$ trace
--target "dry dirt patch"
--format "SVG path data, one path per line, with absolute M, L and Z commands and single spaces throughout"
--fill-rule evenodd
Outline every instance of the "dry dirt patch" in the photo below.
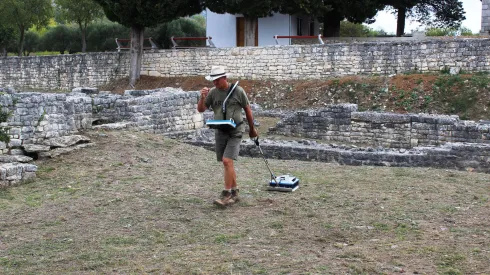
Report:
M 278 109 L 291 110 L 323 107 L 330 104 L 347 103 L 356 103 L 361 111 L 367 110 L 406 113 L 457 114 L 463 119 L 477 120 L 481 119 L 488 120 L 490 116 L 490 103 L 486 99 L 490 97 L 490 80 L 485 73 L 450 75 L 442 73 L 423 74 L 414 72 L 407 74 L 399 74 L 393 77 L 383 76 L 349 76 L 329 79 L 280 81 L 276 80 L 240 80 L 240 84 L 248 94 L 250 101 L 259 104 L 266 109 Z M 164 87 L 172 87 L 181 88 L 185 91 L 197 91 L 205 86 L 209 87 L 213 85 L 201 76 L 187 77 L 157 77 L 143 76 L 136 84 L 135 89 L 152 89 Z M 98 88 L 116 93 L 122 93 L 129 88 L 127 79 L 121 79 Z
M 222 189 L 221 165 L 215 162 L 214 153 L 156 135 L 128 132 L 87 132 L 97 145 L 59 158 L 36 162 L 39 167 L 38 179 L 28 184 L 0 191 L 0 274 L 219 274 L 391 274 L 399 272 L 416 272 L 420 274 L 489 274 L 490 234 L 489 175 L 436 169 L 340 166 L 326 163 L 270 160 L 271 167 L 278 174 L 291 173 L 301 178 L 301 188 L 293 194 L 263 192 L 262 185 L 268 178 L 268 172 L 261 158 L 241 158 L 237 163 L 238 176 L 242 191 L 242 202 L 224 210 L 217 209 L 211 203 Z

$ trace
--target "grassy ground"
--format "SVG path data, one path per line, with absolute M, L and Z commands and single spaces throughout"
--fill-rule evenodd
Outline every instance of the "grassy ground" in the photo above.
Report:
M 93 132 L 88 134 L 97 145 L 53 160 L 37 161 L 39 167 L 38 178 L 30 183 L 0 191 L 0 273 L 5 274 L 350 274 L 393 274 L 402 272 L 424 274 L 490 274 L 490 175 L 449 170 L 377 167 L 354 167 L 312 162 L 268 160 L 276 174 L 291 173 L 301 179 L 301 188 L 293 193 L 271 193 L 262 190 L 269 176 L 262 158 L 241 158 L 236 164 L 243 201 L 225 210 L 217 209 L 212 203 L 222 189 L 221 165 L 215 161 L 214 153 L 155 135 L 126 132 Z

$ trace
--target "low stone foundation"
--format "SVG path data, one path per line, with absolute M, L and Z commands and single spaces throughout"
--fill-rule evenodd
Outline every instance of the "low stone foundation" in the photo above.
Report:
M 357 104 L 340 104 L 318 109 L 299 111 L 285 117 L 274 127 L 269 130 L 270 133 L 288 136 L 300 137 L 355 144 L 374 147 L 380 146 L 388 148 L 403 148 L 408 149 L 420 146 L 439 145 L 461 142 L 490 144 L 490 124 L 460 120 L 458 116 L 419 114 L 404 114 L 373 112 L 357 112 Z
M 56 93 L 16 92 L 12 89 L 0 89 L 0 106 L 3 113 L 9 115 L 8 120 L 0 125 L 7 133 L 10 139 L 8 143 L 0 142 L 0 162 L 1 168 L 0 187 L 9 187 L 34 177 L 37 166 L 18 162 L 28 162 L 35 158 L 49 158 L 94 145 L 89 138 L 77 134 L 95 127 L 103 128 L 102 123 L 105 128 L 120 127 L 129 130 L 160 134 L 197 129 L 203 127 L 203 116 L 197 112 L 196 106 L 200 92 L 185 92 L 180 89 L 166 88 L 162 89 L 139 91 L 128 91 L 123 95 L 112 94 L 92 88 L 76 88 L 71 93 L 63 94 Z
M 17 185 L 36 177 L 37 166 L 32 164 L 20 163 L 4 163 L 0 165 L 0 188 L 4 188 Z
M 276 141 L 264 139 L 260 141 L 260 145 L 266 158 L 289 160 L 295 160 L 337 163 L 343 165 L 362 165 L 377 166 L 400 167 L 426 167 L 467 170 L 486 173 L 490 173 L 490 145 L 484 144 L 448 143 L 439 147 L 430 146 L 426 147 L 419 147 L 408 150 L 404 149 L 374 148 L 361 148 L 351 145 L 319 144 L 314 141 L 307 140 L 297 141 Z M 241 146 L 240 155 L 244 156 L 262 158 L 257 146 L 251 140 L 243 140 Z M 202 133 L 200 138 L 188 138 L 185 142 L 214 151 L 214 142 L 210 136 L 202 139 Z

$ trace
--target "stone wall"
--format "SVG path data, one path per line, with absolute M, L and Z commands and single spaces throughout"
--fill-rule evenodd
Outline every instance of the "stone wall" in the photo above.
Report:
M 94 53 L 50 56 L 24 57 L 0 57 L 0 87 L 13 87 L 19 90 L 42 90 L 46 91 L 51 90 L 70 90 L 76 87 L 87 86 L 94 87 L 105 84 L 114 79 L 125 77 L 129 74 L 129 53 L 113 53 Z
M 142 74 L 156 76 L 194 76 L 207 74 L 211 65 L 227 65 L 228 69 L 235 77 L 251 79 L 274 79 L 279 80 L 302 79 L 318 79 L 350 75 L 365 74 L 390 74 L 417 70 L 421 72 L 436 72 L 446 67 L 462 69 L 467 72 L 484 71 L 490 70 L 490 39 L 455 39 L 451 38 L 443 40 L 439 39 L 434 40 L 405 42 L 378 42 L 344 43 L 321 45 L 301 45 L 281 46 L 203 49 L 172 50 L 149 53 L 145 54 L 142 67 Z
M 444 168 L 462 170 L 470 170 L 479 172 L 490 173 L 490 145 L 486 144 L 474 145 L 476 144 L 455 144 L 449 143 L 437 148 L 431 147 L 421 147 L 410 150 L 376 150 L 364 148 L 333 147 L 329 145 L 322 146 L 300 145 L 284 143 L 269 144 L 263 143 L 261 147 L 265 155 L 269 158 L 302 160 L 307 161 L 334 162 L 343 165 L 359 165 L 380 166 L 403 167 L 425 167 Z M 246 156 L 260 157 L 259 153 L 256 146 L 250 144 L 246 146 L 242 146 L 241 155 Z
M 436 72 L 446 67 L 461 69 L 467 72 L 490 71 L 490 39 L 450 39 L 444 40 L 439 39 L 419 41 L 408 41 L 337 43 L 324 45 L 302 45 L 229 48 L 204 48 L 154 51 L 144 51 L 141 74 L 153 76 L 205 76 L 212 65 L 226 65 L 235 78 L 288 80 L 293 79 L 317 79 L 362 74 L 390 74 L 417 70 L 421 72 Z M 92 53 L 84 54 L 35 57 L 16 57 L 0 58 L 0 87 L 11 86 L 18 89 L 49 90 L 68 90 L 80 86 L 98 86 L 106 83 L 113 79 L 128 76 L 129 62 L 129 53 Z
M 350 43 L 360 43 L 371 42 L 384 43 L 389 42 L 393 43 L 408 42 L 420 42 L 424 40 L 433 40 L 448 39 L 444 37 L 427 37 L 424 32 L 413 32 L 412 36 L 404 36 L 400 37 L 392 36 L 363 37 L 323 37 L 322 39 L 324 44 Z M 308 39 L 291 39 L 291 44 L 298 45 L 304 45 L 321 44 L 317 38 L 310 38 Z
M 74 94 L 40 93 L 36 92 L 20 93 L 10 91 L 0 95 L 0 105 L 3 111 L 11 113 L 9 120 L 1 125 L 9 128 L 10 144 L 9 142 L 8 147 L 18 147 L 27 144 L 33 144 L 40 143 L 47 139 L 74 134 L 82 130 L 90 128 L 92 124 L 92 106 L 90 97 L 83 94 Z M 2 150 L 9 150 L 3 143 Z
M 104 123 L 125 122 L 125 128 L 146 132 L 158 134 L 196 129 L 203 127 L 203 115 L 197 112 L 197 104 L 200 92 L 184 92 L 180 89 L 164 88 L 159 89 L 142 91 L 127 91 L 124 96 L 109 94 L 102 94 L 93 98 L 93 119 L 96 124 Z
M 420 147 L 409 149 L 371 148 L 372 147 L 361 148 L 353 145 L 331 144 L 323 144 L 308 140 L 300 140 L 286 141 L 261 139 L 260 144 L 264 156 L 269 159 L 295 160 L 337 163 L 343 165 L 356 165 L 400 167 L 428 167 L 463 170 L 490 173 L 490 144 L 447 143 L 439 147 Z M 252 141 L 244 140 L 241 144 L 239 155 L 259 158 L 263 157 Z M 203 147 L 209 150 L 214 150 L 214 142 L 209 134 L 201 133 L 202 137 L 187 139 L 187 143 Z
M 339 104 L 323 108 L 296 112 L 282 119 L 276 126 L 269 129 L 269 133 L 291 136 L 310 138 L 356 144 L 373 147 L 381 146 L 388 148 L 411 148 L 419 146 L 438 145 L 449 143 L 479 143 L 490 144 L 490 124 L 483 124 L 470 121 L 462 121 L 456 116 L 452 116 L 421 114 L 404 114 L 369 112 L 357 112 L 357 104 Z
M 155 133 L 161 133 L 194 129 L 203 127 L 203 116 L 195 110 L 200 92 L 184 92 L 178 89 L 169 88 L 146 91 L 127 91 L 126 95 L 118 95 L 106 93 L 99 93 L 85 94 L 83 89 L 77 89 L 73 92 L 66 94 L 29 92 L 18 93 L 5 89 L 0 97 L 0 105 L 3 111 L 11 113 L 10 119 L 1 125 L 9 128 L 8 133 L 11 139 L 9 144 L 0 143 L 2 153 L 8 153 L 11 148 L 21 148 L 28 144 L 45 144 L 47 140 L 59 137 L 73 135 L 82 131 L 93 128 L 93 124 L 110 123 L 117 123 L 127 129 Z

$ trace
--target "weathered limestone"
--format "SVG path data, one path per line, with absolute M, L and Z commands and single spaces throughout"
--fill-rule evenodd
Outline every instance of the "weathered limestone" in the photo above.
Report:
M 52 147 L 63 147 L 61 148 L 72 146 L 79 143 L 86 143 L 90 142 L 90 138 L 80 135 L 73 135 L 69 136 L 63 136 L 50 139 L 44 141 L 43 144 Z
M 0 142 L 0 151 L 5 154 L 0 156 L 0 187 L 7 187 L 34 177 L 36 166 L 18 162 L 30 162 L 33 158 L 23 155 L 27 154 L 41 158 L 51 158 L 94 145 L 88 137 L 78 134 L 85 130 L 92 129 L 94 123 L 114 122 L 109 125 L 96 127 L 113 128 L 121 127 L 125 129 L 155 133 L 166 133 L 197 129 L 203 127 L 203 116 L 197 112 L 196 106 L 200 92 L 185 92 L 179 89 L 170 88 L 144 91 L 127 91 L 125 96 L 103 93 L 99 93 L 97 89 L 87 88 L 78 88 L 67 94 L 37 93 L 17 93 L 12 89 L 1 89 L 4 93 L 0 95 L 0 105 L 2 111 L 12 113 L 7 122 L 1 125 L 7 127 L 10 140 L 8 144 Z
M 195 110 L 200 92 L 185 92 L 180 89 L 169 88 L 143 91 L 128 91 L 125 96 L 106 93 L 97 93 L 93 89 L 83 88 L 67 94 L 39 93 L 32 92 L 20 93 L 12 92 L 0 95 L 0 106 L 3 110 L 12 114 L 7 123 L 3 125 L 9 127 L 10 142 L 0 147 L 5 154 L 11 147 L 22 148 L 27 152 L 41 152 L 58 147 L 68 147 L 81 143 L 89 143 L 90 139 L 77 133 L 84 130 L 91 129 L 94 124 L 118 123 L 128 129 L 153 133 L 161 133 L 196 129 L 203 127 L 203 117 Z
M 301 45 L 231 48 L 212 48 L 146 51 L 143 57 L 141 75 L 176 76 L 205 76 L 212 65 L 220 65 L 226 63 L 229 71 L 236 78 L 289 80 L 294 79 L 318 79 L 363 74 L 367 75 L 372 74 L 388 75 L 407 71 L 434 72 L 448 67 L 453 73 L 462 70 L 466 72 L 490 71 L 490 39 L 475 38 L 471 39 L 432 39 L 420 41 L 407 41 L 336 43 L 321 45 Z M 93 87 L 102 85 L 113 79 L 128 76 L 129 60 L 129 53 L 93 53 L 89 54 L 66 55 L 42 57 L 16 57 L 0 58 L 0 86 L 11 86 L 23 89 L 68 90 L 81 86 Z M 81 88 L 78 92 L 95 93 L 92 91 Z M 490 24 L 490 17 L 482 24 Z
M 16 185 L 36 177 L 37 166 L 32 164 L 19 163 L 13 162 L 15 163 L 4 163 L 0 164 L 0 188 L 4 188 Z
M 16 162 L 27 163 L 32 161 L 34 159 L 32 158 L 27 156 L 21 155 L 0 155 L 0 163 L 11 163 Z
M 53 158 L 63 154 L 66 154 L 71 152 L 89 147 L 96 145 L 92 143 L 84 143 L 82 144 L 77 144 L 73 146 L 67 147 L 59 147 L 49 151 L 40 152 L 38 155 L 41 158 Z
M 271 128 L 269 132 L 282 135 L 311 138 L 332 141 L 337 141 L 375 147 L 396 148 L 403 148 L 407 149 L 420 146 L 435 145 L 442 145 L 448 143 L 479 143 L 490 144 L 490 125 L 471 121 L 461 121 L 458 116 L 452 116 L 421 114 L 404 114 L 369 112 L 357 112 L 357 104 L 338 104 L 323 108 L 296 112 L 282 119 L 276 126 Z
M 208 71 L 210 66 L 222 64 L 226 60 L 233 58 L 234 62 L 227 62 L 228 70 L 236 77 L 250 79 L 273 79 L 280 80 L 303 79 L 318 79 L 363 74 L 390 74 L 409 71 L 432 72 L 439 71 L 445 67 L 462 69 L 467 72 L 486 71 L 490 69 L 490 39 L 455 39 L 445 40 L 433 39 L 421 41 L 407 41 L 343 43 L 319 45 L 306 45 L 274 46 L 247 48 L 191 49 L 175 51 L 161 51 L 145 54 L 141 73 L 148 75 L 150 71 L 158 71 L 163 76 L 188 76 L 205 75 Z
M 428 167 L 454 169 L 490 173 L 490 144 L 447 143 L 438 147 L 433 146 L 412 148 L 410 149 L 361 147 L 350 145 L 330 143 L 331 144 L 318 143 L 313 140 L 292 140 L 288 141 L 261 139 L 261 147 L 266 158 L 301 160 L 305 161 L 332 162 L 344 165 L 357 165 L 403 167 Z M 188 136 L 185 142 L 214 151 L 214 133 L 203 129 L 192 136 Z M 240 156 L 262 157 L 256 145 L 250 140 L 244 140 L 241 144 Z
M 46 56 L 16 57 L 0 58 L 0 87 L 5 87 L 10 86 L 20 90 L 33 89 L 38 90 L 70 90 L 76 87 L 88 86 L 89 87 L 96 87 L 107 83 L 112 80 L 122 78 L 128 76 L 130 59 L 128 53 L 106 52 L 102 53 L 92 53 Z

